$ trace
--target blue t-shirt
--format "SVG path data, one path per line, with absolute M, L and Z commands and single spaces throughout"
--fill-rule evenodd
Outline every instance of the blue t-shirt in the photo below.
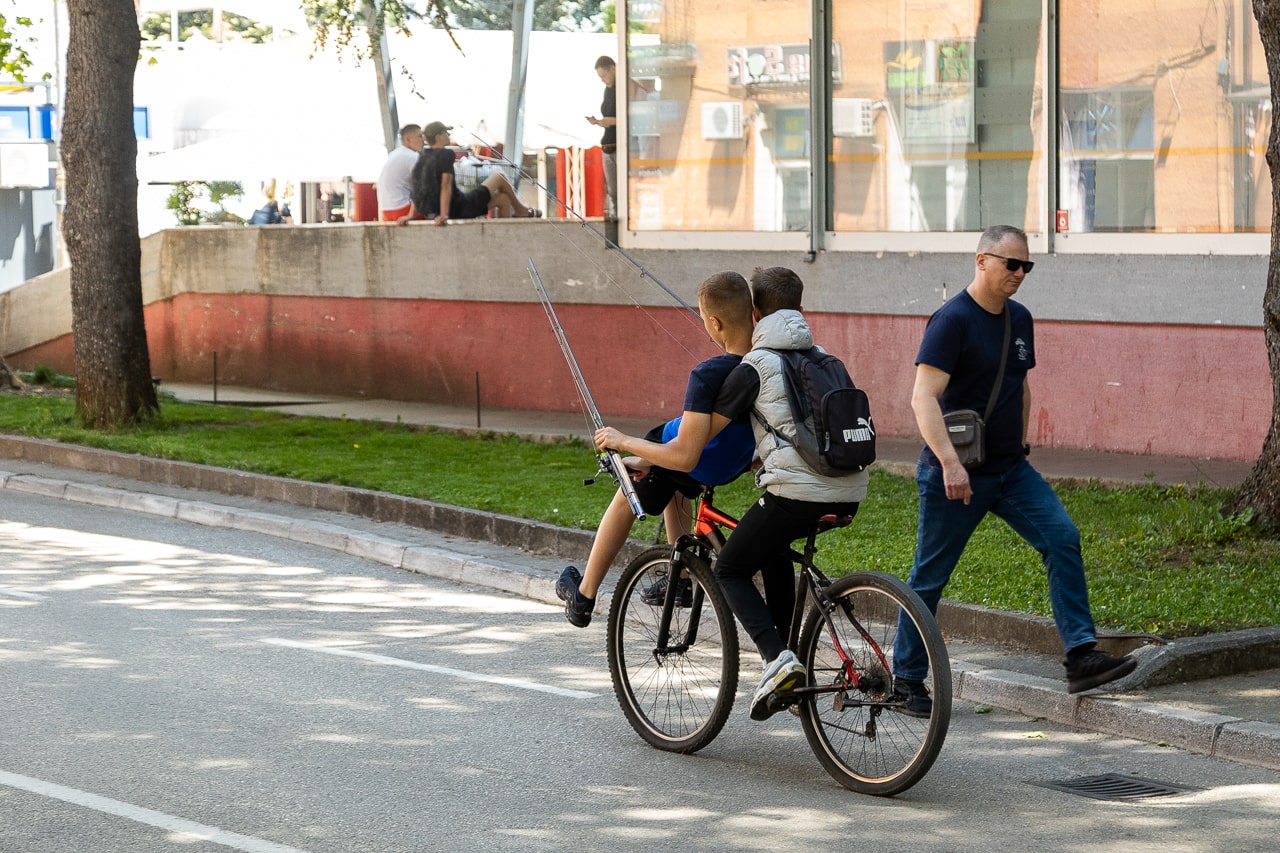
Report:
M 697 464 L 688 475 L 698 482 L 711 485 L 719 485 L 732 481 L 749 467 L 755 448 L 755 439 L 748 419 L 744 417 L 729 424 L 706 445 Z M 703 361 L 691 371 L 682 411 L 710 414 L 724 380 L 741 361 L 741 355 L 724 354 Z M 663 425 L 662 443 L 668 443 L 678 434 L 681 418 L 676 418 Z
M 986 312 L 965 290 L 940 307 L 929 320 L 916 359 L 916 365 L 925 364 L 949 374 L 950 379 L 940 401 L 944 413 L 962 409 L 973 409 L 981 415 L 985 412 L 999 367 L 1001 345 L 1004 338 L 1004 315 Z M 986 420 L 987 462 L 974 472 L 989 474 L 1006 472 L 1023 457 L 1023 387 L 1028 372 L 1035 364 L 1032 316 L 1020 303 L 1010 300 L 1006 303 L 1012 320 L 1009 350 L 1004 377 L 992 415 Z M 922 452 L 922 460 L 935 467 L 941 465 L 927 445 Z

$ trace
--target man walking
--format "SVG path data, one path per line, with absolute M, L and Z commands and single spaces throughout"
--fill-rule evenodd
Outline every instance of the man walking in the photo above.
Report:
M 910 404 L 926 445 L 920 455 L 917 473 L 919 508 L 916 559 L 908 582 L 933 612 L 974 530 L 988 512 L 1000 517 L 1041 554 L 1045 566 L 1054 618 L 1064 649 L 1068 692 L 1075 693 L 1094 688 L 1133 672 L 1137 662 L 1130 657 L 1116 658 L 1095 650 L 1096 635 L 1089 604 L 1079 533 L 1056 494 L 1028 462 L 1027 423 L 1031 407 L 1027 373 L 1036 365 L 1031 312 L 1012 299 L 1032 269 L 1025 232 L 1013 226 L 992 226 L 980 236 L 972 283 L 931 316 L 916 358 L 917 372 Z M 927 664 L 924 648 L 909 620 L 901 619 L 894 666 L 895 690 L 906 698 L 908 713 L 927 718 L 933 702 L 923 685 Z M 967 470 L 953 445 L 943 414 L 963 409 L 986 411 L 998 378 L 999 384 L 985 424 L 986 450 L 984 462 Z

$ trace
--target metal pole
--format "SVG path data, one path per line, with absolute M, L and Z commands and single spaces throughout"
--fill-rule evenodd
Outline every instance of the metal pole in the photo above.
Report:
M 365 10 L 370 36 L 370 48 L 373 53 L 385 146 L 389 152 L 395 149 L 398 143 L 399 119 L 388 43 L 385 30 L 385 20 L 382 16 L 384 5 L 383 0 L 365 0 Z
M 481 429 L 481 407 L 480 384 L 480 379 L 478 371 L 475 374 L 475 390 L 476 412 L 476 428 Z
M 534 5 L 533 0 L 513 0 L 512 22 L 513 52 L 511 78 L 509 90 L 504 156 L 517 167 L 511 177 L 511 184 L 518 189 L 523 159 L 523 121 L 524 91 L 526 82 L 530 32 L 532 28 Z
M 215 349 L 212 354 L 213 354 L 213 402 L 216 404 L 218 400 L 218 379 L 217 356 L 217 352 Z

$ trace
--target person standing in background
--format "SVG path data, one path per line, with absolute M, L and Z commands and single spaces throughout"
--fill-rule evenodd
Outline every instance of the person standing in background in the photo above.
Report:
M 604 128 L 600 143 L 603 155 L 603 170 L 606 194 L 605 205 L 605 219 L 617 220 L 617 209 L 616 108 L 616 64 L 611 57 L 603 55 L 596 60 L 594 68 L 605 88 L 600 109 L 601 117 L 587 116 L 588 122 L 595 126 Z

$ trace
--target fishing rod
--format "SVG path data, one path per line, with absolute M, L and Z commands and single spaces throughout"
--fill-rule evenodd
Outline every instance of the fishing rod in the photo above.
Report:
M 529 258 L 529 274 L 542 303 L 545 312 L 568 365 L 589 421 L 595 431 L 604 428 L 605 424 L 587 386 L 586 382 L 532 258 Z M 620 454 L 617 450 L 610 449 L 603 451 L 596 450 L 601 472 L 608 474 L 618 485 L 636 518 L 644 521 L 646 515 Z M 584 479 L 584 486 L 594 483 L 594 478 Z
M 641 277 L 651 280 L 679 305 L 688 311 L 701 323 L 701 317 L 696 307 L 688 303 L 678 294 L 650 272 L 646 267 L 628 253 L 580 214 L 518 164 L 506 157 L 505 151 L 489 158 L 526 180 L 543 191 L 572 217 L 577 219 L 583 227 L 593 233 L 610 248 L 616 251 L 640 273 Z M 491 145 L 473 131 L 467 131 L 481 146 L 497 153 L 497 148 Z

